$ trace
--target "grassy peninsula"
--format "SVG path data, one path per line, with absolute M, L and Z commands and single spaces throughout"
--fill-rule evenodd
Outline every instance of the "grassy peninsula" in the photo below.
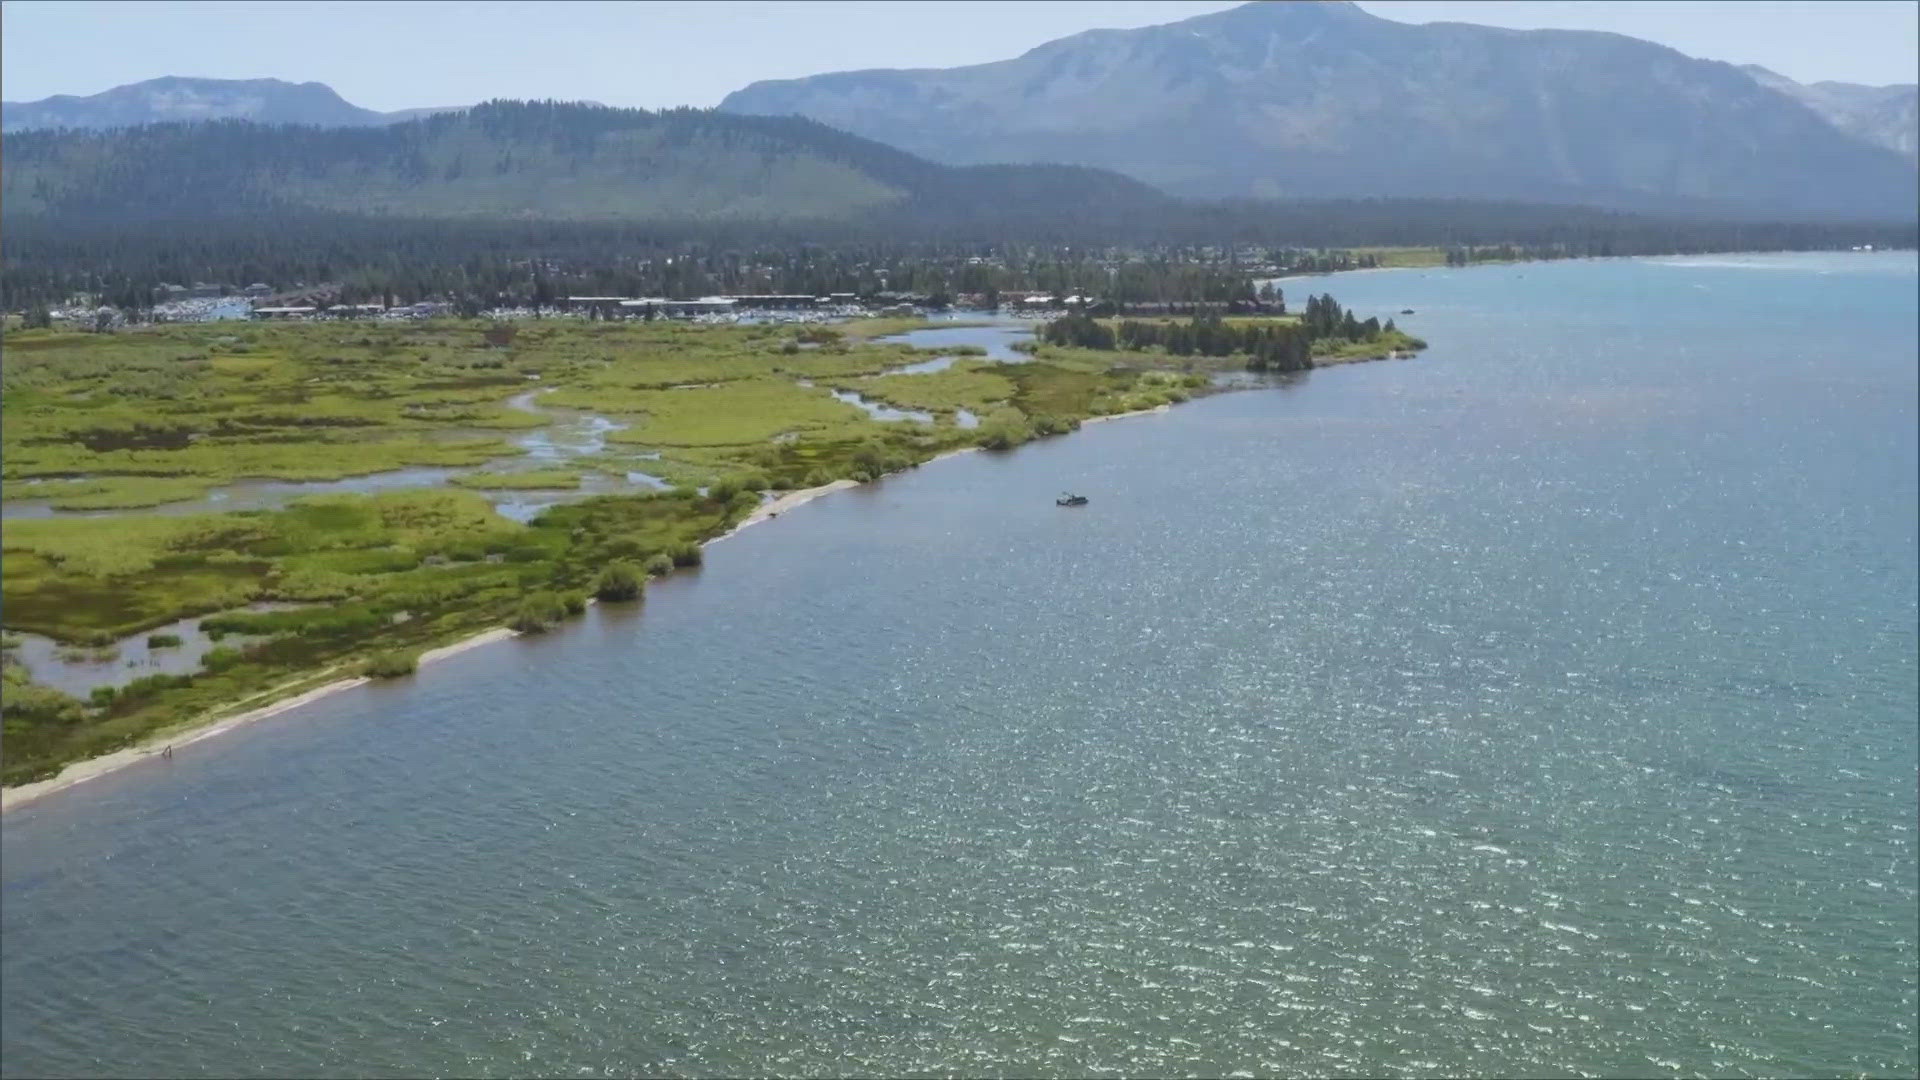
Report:
M 47 500 L 56 509 L 158 508 L 161 512 L 11 517 L 1 526 L 0 596 L 6 629 L 96 649 L 199 615 L 201 631 L 245 643 L 212 649 L 197 672 L 149 675 L 80 700 L 31 682 L 6 648 L 5 784 L 42 779 L 73 762 L 348 675 L 401 676 L 423 650 L 506 624 L 535 630 L 580 611 L 589 593 L 612 600 L 641 595 L 644 579 L 700 562 L 700 545 L 736 527 L 772 494 L 873 479 L 966 447 L 1005 448 L 1075 428 L 1086 418 L 1158 407 L 1208 389 L 1212 372 L 1261 366 L 1260 342 L 1300 333 L 1301 319 L 1236 320 L 1233 334 L 1166 320 L 1167 342 L 1083 340 L 1050 325 L 1026 364 L 961 358 L 943 372 L 888 374 L 937 353 L 871 339 L 919 325 L 898 320 L 834 327 L 527 320 L 502 348 L 484 321 L 163 325 L 113 333 L 7 332 L 0 384 L 6 498 Z M 419 467 L 449 470 L 433 487 L 300 497 L 277 507 L 222 513 L 164 513 L 171 505 L 242 480 L 333 480 Z M 670 481 L 664 490 L 578 497 L 520 524 L 495 513 L 484 491 L 576 489 L 587 477 L 633 471 Z M 514 438 L 555 421 L 551 410 L 586 410 L 611 420 L 603 448 L 559 462 L 525 460 Z M 880 422 L 833 390 L 932 414 L 932 422 Z M 1414 347 L 1376 334 L 1375 341 L 1313 340 L 1329 356 L 1358 345 Z

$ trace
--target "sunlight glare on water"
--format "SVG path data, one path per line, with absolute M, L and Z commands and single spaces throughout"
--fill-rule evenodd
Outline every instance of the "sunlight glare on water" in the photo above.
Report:
M 819 501 L 713 547 L 704 568 L 657 584 L 643 613 L 601 608 L 564 633 L 467 652 L 400 684 L 348 692 L 8 814 L 4 834 L 0 1030 L 9 1075 L 1093 1075 L 1911 1075 L 1915 1071 L 1916 499 L 1914 256 L 1898 253 L 1541 264 L 1284 281 L 1293 303 L 1324 290 L 1432 341 L 1421 359 L 1331 369 L 998 454 L 970 454 Z M 1052 505 L 1062 488 L 1092 497 L 1080 510 Z M 1809 335 L 1806 312 L 1844 313 Z

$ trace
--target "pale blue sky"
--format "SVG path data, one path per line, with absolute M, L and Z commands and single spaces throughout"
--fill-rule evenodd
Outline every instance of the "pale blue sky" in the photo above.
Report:
M 492 97 L 582 99 L 629 106 L 713 105 L 729 92 L 755 80 L 870 67 L 943 67 L 1008 58 L 1046 41 L 1089 28 L 1148 26 L 1236 5 L 1218 0 L 788 0 L 667 2 L 410 2 L 290 0 L 8 0 L 0 9 L 0 92 L 8 101 L 93 92 L 165 74 L 326 82 L 354 104 L 382 110 L 470 103 Z M 1363 0 L 1362 8 L 1404 22 L 1459 21 L 1511 27 L 1609 30 L 1657 41 L 1692 55 L 1738 63 L 1759 63 L 1802 81 L 1913 82 L 1920 62 L 1920 6 L 1908 0 L 1637 0 L 1630 2 L 1407 0 Z

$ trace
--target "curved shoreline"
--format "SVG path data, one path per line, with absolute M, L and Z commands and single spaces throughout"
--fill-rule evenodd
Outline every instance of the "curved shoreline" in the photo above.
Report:
M 11 811 L 47 796 L 161 755 L 166 748 L 185 746 L 372 682 L 367 676 L 350 676 L 315 686 L 230 716 L 219 716 L 218 711 L 125 748 L 70 764 L 53 777 L 0 789 L 0 813 Z M 745 528 L 776 518 L 779 514 L 835 492 L 861 486 L 857 481 L 842 479 L 820 486 L 788 492 L 762 505 L 729 530 L 703 543 L 703 547 L 729 538 Z M 424 665 L 474 648 L 520 636 L 518 632 L 505 627 L 496 627 L 421 653 L 417 663 Z M 1086 418 L 1081 425 L 1168 412 L 1170 404 L 1151 409 Z M 963 447 L 933 457 L 922 465 L 981 450 L 977 447 Z

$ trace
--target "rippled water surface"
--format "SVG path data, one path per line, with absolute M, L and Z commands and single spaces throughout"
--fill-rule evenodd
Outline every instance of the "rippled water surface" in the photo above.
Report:
M 1011 1074 L 1911 1075 L 1916 1067 L 1916 395 L 1913 255 L 1543 264 L 1287 282 L 1396 319 L 1435 344 L 1420 360 L 1341 367 L 998 454 L 970 454 L 810 504 L 714 546 L 704 569 L 655 586 L 644 612 L 603 608 L 559 634 L 466 652 L 401 684 L 351 691 L 6 815 L 0 925 L 0 1042 L 8 1075 Z M 1078 511 L 1052 505 L 1061 488 L 1091 496 Z

